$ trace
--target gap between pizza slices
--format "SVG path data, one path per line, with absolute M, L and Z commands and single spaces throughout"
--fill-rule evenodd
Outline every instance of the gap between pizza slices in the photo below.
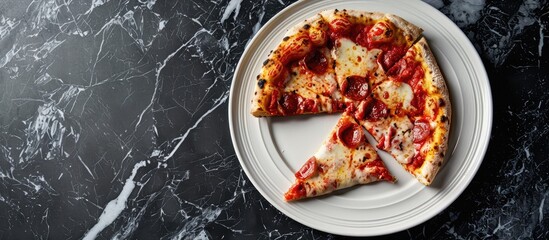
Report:
M 344 112 L 328 139 L 324 142 L 319 151 L 326 153 L 326 144 L 362 154 L 367 151 L 369 157 L 377 159 L 377 154 L 366 141 L 358 146 L 346 144 L 344 139 L 329 140 L 340 130 L 342 121 L 361 124 L 378 142 L 377 148 L 388 152 L 409 172 L 425 185 L 430 185 L 442 164 L 447 147 L 451 113 L 451 105 L 445 82 L 425 39 L 421 37 L 422 29 L 395 15 L 382 13 L 335 9 L 324 11 L 291 28 L 281 42 L 269 55 L 257 77 L 251 112 L 255 117 L 265 117 Z M 287 200 L 297 199 L 289 192 L 300 189 L 306 192 L 305 197 L 324 194 L 342 188 L 374 181 L 395 179 L 368 173 L 368 181 L 354 179 L 356 169 L 348 169 L 344 175 L 351 178 L 346 180 L 324 180 L 321 188 L 317 178 L 331 178 L 330 171 L 309 170 L 315 174 L 304 177 L 302 173 L 311 165 L 318 168 L 324 160 L 319 157 L 317 152 L 296 174 L 296 182 L 285 196 Z M 331 165 L 323 162 L 322 166 L 339 166 L 341 162 L 354 163 L 353 154 L 331 155 Z M 314 187 L 310 187 L 309 177 L 315 181 Z M 375 166 L 386 170 L 382 163 Z

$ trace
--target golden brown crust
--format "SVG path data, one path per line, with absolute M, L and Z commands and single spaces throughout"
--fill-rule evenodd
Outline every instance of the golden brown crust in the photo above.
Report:
M 426 185 L 430 185 L 440 169 L 442 167 L 448 146 L 448 138 L 451 122 L 451 103 L 449 93 L 443 76 L 439 68 L 435 58 L 426 41 L 425 38 L 421 38 L 415 45 L 418 53 L 426 65 L 431 77 L 430 79 L 430 87 L 429 92 L 438 98 L 438 112 L 435 116 L 435 122 L 436 126 L 433 132 L 433 136 L 430 143 L 434 151 L 429 151 L 422 166 L 414 171 L 414 174 L 419 181 Z
M 402 30 L 405 37 L 407 41 L 411 44 L 413 43 L 420 37 L 423 30 L 415 25 L 407 21 L 400 17 L 393 14 L 386 14 L 385 17 L 391 21 L 397 28 Z

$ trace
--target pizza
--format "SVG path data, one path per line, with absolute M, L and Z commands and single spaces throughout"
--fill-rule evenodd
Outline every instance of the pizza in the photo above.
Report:
M 390 182 L 395 181 L 378 156 L 376 150 L 387 151 L 408 172 L 424 185 L 430 185 L 443 164 L 447 148 L 451 119 L 451 102 L 445 81 L 426 40 L 422 35 L 422 29 L 396 15 L 384 13 L 334 9 L 323 11 L 291 28 L 276 48 L 269 54 L 256 78 L 251 110 L 252 115 L 258 117 L 282 117 L 298 115 L 341 113 L 340 119 L 320 148 L 295 174 L 296 180 L 283 197 L 288 201 L 326 194 L 342 188 L 384 180 Z M 377 141 L 376 149 L 364 140 L 366 131 Z
M 336 190 L 346 188 L 360 184 L 365 184 L 377 181 L 386 181 L 393 182 L 396 180 L 389 172 L 373 147 L 367 142 L 363 129 L 347 110 L 342 115 L 335 126 L 314 155 L 305 162 L 305 163 L 295 174 L 296 181 L 283 196 L 286 201 L 290 201 L 327 194 Z

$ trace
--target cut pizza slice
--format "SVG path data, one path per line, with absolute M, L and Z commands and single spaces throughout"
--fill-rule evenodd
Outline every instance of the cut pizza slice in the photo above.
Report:
M 252 115 L 257 117 L 270 116 L 283 116 L 322 113 L 343 112 L 345 106 L 337 85 L 334 68 L 334 61 L 328 48 L 328 26 L 319 14 L 295 26 L 289 30 L 281 43 L 271 53 L 265 62 L 257 79 L 252 105 Z
M 357 44 L 371 51 L 375 50 L 377 60 L 383 69 L 387 70 L 403 56 L 408 48 L 419 38 L 423 30 L 411 23 L 393 14 L 374 12 L 369 12 L 343 9 L 343 10 L 334 9 L 332 10 L 326 10 L 320 13 L 324 19 L 329 24 L 330 30 L 330 39 L 337 45 L 337 39 L 348 39 Z
M 405 169 L 416 177 L 423 184 L 430 185 L 437 174 L 443 162 L 448 146 L 448 136 L 450 128 L 451 108 L 449 96 L 445 81 L 430 49 L 425 39 L 421 39 L 409 49 L 404 57 L 400 60 L 387 72 L 388 80 L 381 83 L 372 90 L 372 97 L 376 103 L 365 108 L 365 117 L 360 120 L 361 124 L 371 133 L 378 142 L 378 148 L 389 152 Z M 371 118 L 375 104 L 386 113 L 380 118 Z
M 345 112 L 320 148 L 295 174 L 296 179 L 295 182 L 284 195 L 285 201 L 290 201 L 322 195 L 338 190 L 361 184 L 365 184 L 378 181 L 385 181 L 394 182 L 395 178 L 390 174 L 375 150 L 366 140 L 363 129 L 349 113 Z

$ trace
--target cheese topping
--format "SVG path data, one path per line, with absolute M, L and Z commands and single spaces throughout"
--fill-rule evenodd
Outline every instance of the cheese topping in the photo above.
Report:
M 392 154 L 399 163 L 406 164 L 410 163 L 415 154 L 414 151 L 413 141 L 412 130 L 414 126 L 407 116 L 398 117 L 391 121 L 390 125 L 385 137 L 385 141 L 389 141 L 387 151 Z
M 378 99 L 385 103 L 389 109 L 395 109 L 400 108 L 404 110 L 411 110 L 412 107 L 411 102 L 414 96 L 413 91 L 410 85 L 406 83 L 402 82 L 392 81 L 385 81 L 378 85 L 379 86 L 375 89 L 375 93 Z
M 335 70 L 338 81 L 340 84 L 346 78 L 350 76 L 359 76 L 366 77 L 371 72 L 375 71 L 377 67 L 377 55 L 382 51 L 378 49 L 369 50 L 355 43 L 351 40 L 346 38 L 340 38 L 335 41 L 335 47 L 333 51 L 333 56 L 336 61 L 336 66 Z

